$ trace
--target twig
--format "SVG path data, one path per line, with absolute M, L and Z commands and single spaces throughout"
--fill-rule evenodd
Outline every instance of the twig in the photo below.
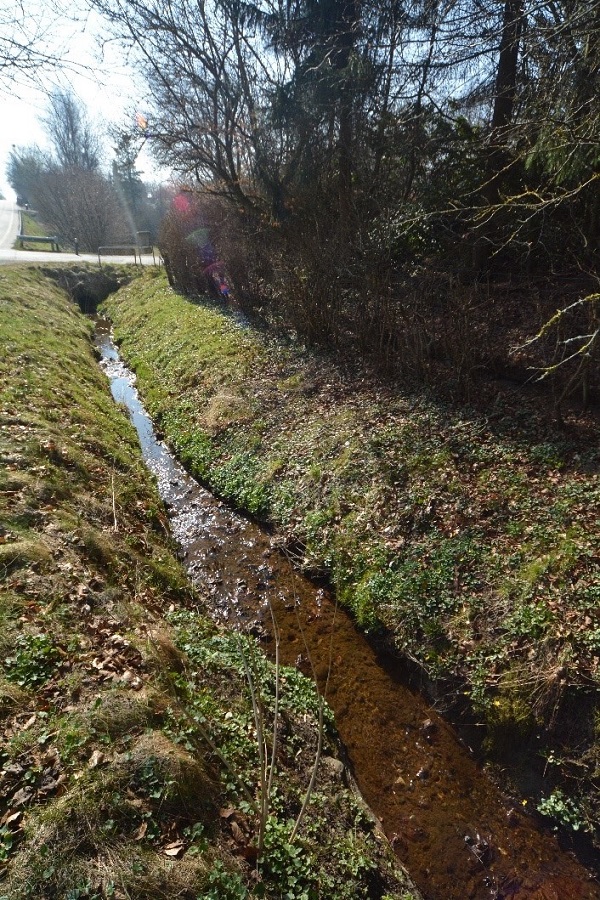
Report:
M 275 692 L 274 709 L 273 736 L 271 758 L 267 788 L 268 795 L 271 796 L 272 784 L 275 770 L 279 723 L 279 705 L 280 683 L 280 633 L 271 603 L 269 601 L 269 608 L 271 615 L 273 626 L 273 630 L 275 641 Z
M 264 720 L 262 702 L 255 684 L 255 678 L 250 668 L 247 656 L 244 650 L 239 633 L 237 633 L 238 645 L 246 677 L 250 691 L 256 734 L 259 759 L 260 793 L 260 814 L 258 844 L 258 851 L 261 852 L 263 848 L 266 829 L 266 823 L 268 816 L 270 799 L 267 788 L 266 749 L 266 743 L 264 733 Z
M 114 466 L 114 460 L 113 462 L 113 468 L 111 474 L 111 487 L 112 499 L 113 521 L 113 532 L 118 532 L 118 527 L 116 509 L 115 489 Z

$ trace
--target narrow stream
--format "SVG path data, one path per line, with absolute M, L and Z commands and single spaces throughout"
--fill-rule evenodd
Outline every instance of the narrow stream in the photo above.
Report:
M 159 490 L 168 508 L 173 534 L 179 543 L 191 578 L 210 594 L 214 619 L 237 625 L 240 619 L 261 635 L 267 654 L 271 645 L 269 603 L 280 628 L 282 663 L 295 665 L 310 676 L 309 653 L 321 690 L 329 673 L 327 695 L 356 780 L 364 798 L 380 820 L 396 852 L 428 900 L 476 900 L 510 898 L 525 900 L 600 900 L 600 886 L 570 854 L 561 850 L 553 834 L 541 832 L 521 808 L 513 807 L 485 775 L 449 726 L 417 695 L 387 673 L 369 644 L 356 630 L 350 618 L 333 603 L 330 596 L 293 571 L 287 560 L 257 526 L 236 514 L 196 483 L 157 439 L 134 386 L 135 376 L 125 368 L 111 339 L 109 323 L 98 322 L 95 341 L 115 400 L 125 405 L 136 428 L 146 463 L 157 478 Z

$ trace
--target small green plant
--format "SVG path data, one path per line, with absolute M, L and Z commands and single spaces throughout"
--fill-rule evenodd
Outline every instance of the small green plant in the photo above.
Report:
M 283 900 L 310 900 L 315 895 L 311 888 L 313 867 L 310 858 L 299 842 L 291 843 L 289 837 L 293 823 L 283 823 L 271 815 L 266 822 L 263 852 L 259 858 L 259 866 L 264 877 L 275 882 Z
M 255 515 L 264 514 L 268 507 L 268 495 L 265 485 L 260 482 L 260 475 L 258 459 L 252 453 L 237 453 L 221 465 L 215 466 L 212 472 L 212 479 L 216 491 L 239 507 Z
M 102 891 L 98 891 L 90 882 L 85 882 L 68 890 L 65 896 L 66 900 L 101 900 L 114 896 L 115 890 L 112 882 L 108 882 Z
M 195 856 L 207 851 L 209 845 L 209 839 L 207 834 L 205 824 L 198 822 L 193 825 L 183 829 L 183 834 L 189 844 L 187 852 L 188 856 Z
M 16 639 L 14 651 L 4 662 L 7 678 L 22 687 L 34 688 L 48 681 L 56 669 L 61 656 L 49 636 L 45 634 L 22 634 Z
M 574 831 L 587 830 L 587 828 L 584 816 L 576 801 L 566 796 L 560 789 L 555 789 L 547 798 L 543 798 L 537 806 L 538 811 L 543 815 L 553 818 L 561 825 Z
M 150 799 L 158 801 L 163 801 L 169 798 L 175 783 L 173 779 L 166 778 L 163 772 L 161 772 L 159 763 L 153 756 L 145 760 L 140 770 L 136 774 L 135 782 L 139 791 L 144 794 Z
M 564 464 L 563 454 L 566 448 L 559 445 L 548 443 L 542 443 L 531 447 L 529 452 L 531 457 L 536 463 L 557 469 L 562 468 Z
M 42 735 L 57 731 L 60 736 L 61 754 L 63 761 L 74 761 L 82 755 L 86 746 L 95 735 L 94 729 L 83 720 L 72 714 L 51 719 Z
M 0 826 L 0 863 L 3 863 L 7 861 L 15 845 L 15 835 L 7 825 Z
M 226 870 L 221 862 L 217 862 L 209 875 L 207 888 L 203 893 L 199 894 L 197 900 L 245 900 L 249 895 L 248 891 L 239 873 Z
M 552 613 L 544 603 L 523 603 L 515 608 L 514 612 L 506 619 L 506 626 L 509 633 L 518 637 L 528 637 L 532 639 L 541 639 L 552 621 Z

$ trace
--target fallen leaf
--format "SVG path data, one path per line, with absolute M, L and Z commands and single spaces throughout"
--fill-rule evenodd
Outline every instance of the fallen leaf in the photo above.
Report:
M 142 840 L 145 836 L 147 832 L 148 827 L 148 823 L 144 820 L 134 835 L 134 840 L 138 841 Z
M 15 806 L 19 806 L 24 805 L 30 800 L 33 795 L 33 790 L 30 788 L 23 788 L 16 792 L 11 799 L 11 804 Z
M 182 841 L 178 841 L 170 844 L 163 848 L 163 853 L 168 856 L 172 857 L 176 857 L 182 853 L 184 849 L 184 845 Z
M 94 768 L 101 764 L 104 761 L 105 757 L 103 752 L 99 750 L 95 750 L 92 755 L 88 761 L 88 768 Z
M 235 809 L 232 807 L 227 807 L 229 808 L 224 808 L 220 810 L 220 817 L 227 819 L 231 817 L 235 812 Z
M 16 824 L 22 816 L 22 811 L 13 812 L 9 809 L 6 814 L 0 819 L 0 825 L 4 826 L 8 826 Z
M 242 830 L 234 819 L 231 823 L 232 836 L 237 843 L 242 844 L 246 843 L 246 838 Z

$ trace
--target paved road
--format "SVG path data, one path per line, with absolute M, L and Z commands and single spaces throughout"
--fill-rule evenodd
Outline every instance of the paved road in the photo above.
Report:
M 19 229 L 19 222 L 18 209 L 15 204 L 10 201 L 4 200 L 0 200 L 0 250 L 9 249 L 12 247 Z
M 64 262 L 90 262 L 98 264 L 98 254 L 81 254 L 52 252 L 47 250 L 16 250 L 12 248 L 19 230 L 19 222 L 18 207 L 10 201 L 0 199 L 0 264 L 19 262 L 31 263 Z M 102 262 L 111 263 L 123 263 L 134 264 L 133 256 L 102 256 Z M 154 265 L 155 261 L 153 257 L 145 255 L 140 258 L 143 265 Z M 156 262 L 160 262 L 158 256 Z

